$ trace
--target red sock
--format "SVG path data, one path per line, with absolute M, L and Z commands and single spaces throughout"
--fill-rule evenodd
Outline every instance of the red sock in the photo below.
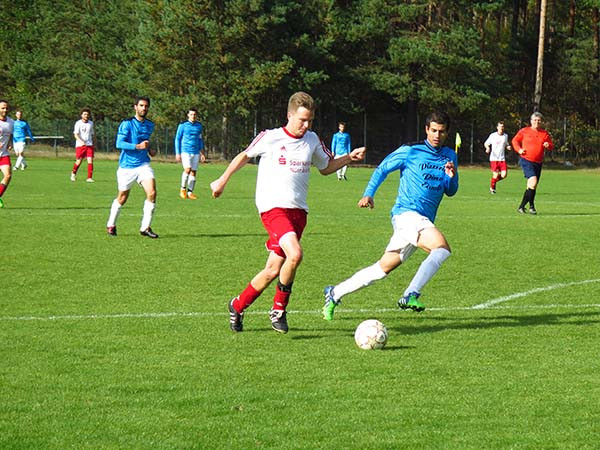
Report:
M 291 294 L 291 290 L 284 291 L 280 287 L 279 282 L 276 287 L 276 291 L 273 300 L 273 310 L 285 310 L 289 302 L 289 298 Z
M 2 196 L 5 191 L 7 187 L 5 184 L 0 183 L 0 197 Z
M 494 189 L 496 188 L 496 185 L 497 179 L 493 178 L 491 178 L 491 188 Z
M 93 170 L 93 165 L 91 162 L 89 165 L 88 163 L 87 170 L 88 178 L 92 178 Z
M 75 164 L 74 165 L 72 171 L 73 174 L 77 174 L 77 172 L 79 168 L 79 166 Z
M 260 296 L 261 292 L 258 291 L 249 283 L 242 293 L 234 300 L 233 305 L 235 310 L 239 313 L 241 313 L 247 308 Z

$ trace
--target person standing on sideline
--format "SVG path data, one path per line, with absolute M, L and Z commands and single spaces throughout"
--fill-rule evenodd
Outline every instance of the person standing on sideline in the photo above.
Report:
M 140 230 L 140 235 L 155 239 L 159 237 L 151 228 L 151 224 L 155 208 L 156 196 L 156 187 L 154 173 L 150 165 L 151 157 L 157 153 L 150 147 L 150 138 L 154 129 L 154 123 L 146 118 L 150 103 L 150 99 L 146 97 L 137 97 L 134 106 L 135 116 L 122 121 L 118 129 L 116 147 L 121 151 L 117 173 L 118 193 L 112 204 L 107 224 L 107 231 L 110 236 L 117 236 L 116 222 L 122 207 L 127 201 L 132 186 L 136 182 L 144 189 L 146 196 L 143 208 L 143 215 Z
M 529 202 L 529 214 L 538 214 L 535 205 L 535 197 L 538 183 L 541 176 L 543 162 L 545 151 L 552 151 L 554 147 L 550 134 L 545 129 L 541 128 L 543 117 L 542 113 L 534 112 L 531 116 L 530 120 L 531 126 L 520 129 L 512 140 L 512 147 L 520 156 L 520 162 L 524 175 L 527 180 L 526 189 L 517 211 L 521 214 L 525 214 L 525 207 Z
M 22 110 L 18 109 L 15 113 L 16 120 L 14 121 L 13 142 L 13 148 L 17 159 L 13 169 L 16 170 L 20 169 L 23 170 L 27 167 L 27 163 L 25 159 L 24 152 L 26 144 L 26 138 L 29 137 L 32 143 L 35 142 L 32 132 L 28 123 L 22 119 Z
M 507 166 L 505 158 L 505 150 L 510 150 L 509 138 L 505 131 L 505 127 L 504 122 L 501 121 L 497 123 L 497 131 L 490 134 L 484 143 L 487 155 L 489 153 L 490 166 L 492 173 L 490 184 L 490 194 L 496 194 L 496 184 L 507 177 Z
M 269 312 L 272 328 L 279 333 L 288 333 L 286 311 L 297 269 L 303 258 L 303 252 L 300 242 L 307 221 L 308 207 L 306 203 L 311 165 L 315 165 L 322 175 L 331 174 L 344 165 L 363 159 L 365 147 L 358 148 L 336 160 L 316 134 L 310 130 L 314 116 L 315 106 L 313 98 L 305 92 L 296 92 L 289 98 L 287 112 L 287 124 L 279 128 L 266 130 L 257 135 L 248 148 L 235 157 L 221 176 L 210 184 L 213 198 L 221 196 L 231 176 L 240 169 L 252 158 L 260 156 L 257 179 L 255 201 L 263 224 L 269 236 L 265 246 L 269 252 L 265 268 L 255 275 L 243 291 L 229 302 L 230 327 L 233 332 L 243 332 L 243 313 L 277 277 L 278 279 L 272 308 Z
M 197 109 L 189 108 L 187 115 L 187 121 L 180 123 L 177 130 L 174 142 L 176 161 L 181 162 L 184 169 L 181 178 L 180 196 L 183 200 L 187 198 L 194 200 L 198 198 L 193 192 L 196 181 L 196 176 L 199 162 L 205 163 L 203 132 L 203 126 L 197 119 Z
M 340 158 L 350 153 L 351 151 L 351 139 L 349 134 L 345 132 L 346 124 L 345 122 L 338 122 L 338 132 L 333 135 L 331 146 L 331 150 L 335 158 Z M 338 180 L 347 180 L 346 174 L 347 168 L 347 164 L 336 171 Z
M 76 140 L 76 158 L 70 178 L 72 182 L 75 182 L 77 173 L 84 157 L 87 158 L 87 177 L 86 182 L 93 183 L 94 181 L 92 177 L 93 173 L 94 141 L 95 141 L 94 124 L 91 118 L 91 111 L 87 108 L 82 108 L 80 115 L 80 119 L 75 123 L 73 132 Z
M 451 253 L 449 245 L 444 235 L 434 224 L 438 208 L 444 195 L 453 196 L 458 190 L 457 156 L 453 149 L 442 146 L 448 135 L 450 124 L 449 116 L 442 112 L 433 112 L 427 117 L 425 126 L 426 140 L 420 143 L 403 145 L 386 157 L 375 170 L 358 204 L 362 208 L 374 208 L 374 195 L 381 184 L 390 173 L 399 170 L 401 175 L 397 198 L 391 212 L 393 233 L 382 257 L 377 262 L 357 272 L 349 278 L 335 286 L 327 286 L 324 290 L 325 302 L 323 308 L 323 316 L 325 320 L 333 320 L 334 308 L 340 304 L 343 297 L 385 277 L 409 258 L 418 247 L 429 254 L 422 263 L 398 302 L 399 308 L 420 312 L 426 308 L 419 299 L 422 289 L 438 270 Z
M 0 99 L 0 171 L 2 174 L 2 179 L 0 182 L 0 208 L 4 208 L 4 203 L 2 198 L 10 182 L 12 175 L 12 169 L 9 150 L 12 148 L 12 138 L 14 127 L 14 120 L 8 116 L 9 105 L 6 100 Z

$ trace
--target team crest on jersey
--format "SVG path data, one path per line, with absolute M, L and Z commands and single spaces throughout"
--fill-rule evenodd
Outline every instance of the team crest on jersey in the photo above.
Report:
M 286 161 L 287 162 L 285 157 L 283 154 L 279 157 L 279 161 L 278 159 L 280 165 L 286 165 Z M 281 152 L 286 152 L 286 150 L 285 146 L 282 146 L 280 149 Z

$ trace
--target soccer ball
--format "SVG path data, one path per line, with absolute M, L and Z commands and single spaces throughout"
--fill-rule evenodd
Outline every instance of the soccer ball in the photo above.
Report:
M 355 341 L 359 348 L 367 350 L 374 349 L 381 349 L 386 345 L 388 337 L 387 329 L 383 323 L 375 319 L 369 319 L 359 324 L 354 335 Z

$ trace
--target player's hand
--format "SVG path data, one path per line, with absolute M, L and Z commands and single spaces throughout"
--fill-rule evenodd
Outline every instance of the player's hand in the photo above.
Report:
M 175 156 L 176 162 L 181 162 L 181 156 L 180 154 L 176 154 Z
M 212 192 L 212 196 L 213 198 L 217 198 L 221 196 L 223 192 L 225 187 L 225 183 L 220 178 L 210 183 L 210 187 Z
M 524 149 L 522 149 L 518 151 L 519 155 L 524 155 L 526 154 L 526 150 Z
M 369 196 L 364 196 L 366 197 L 361 198 L 358 203 L 358 206 L 362 208 L 366 208 L 367 207 L 371 209 L 374 208 L 374 202 L 373 198 Z
M 445 165 L 444 169 L 447 176 L 451 178 L 452 178 L 455 176 L 456 172 L 456 168 L 453 162 L 452 161 L 448 161 Z
M 204 163 L 206 160 L 206 158 L 204 154 L 202 153 L 200 153 L 200 159 L 201 163 Z
M 148 149 L 149 147 L 149 142 L 150 141 L 146 140 L 138 144 L 136 144 L 136 149 L 141 150 Z
M 550 146 L 549 141 L 548 143 L 547 141 L 543 143 L 543 145 L 544 149 L 548 149 Z
M 485 152 L 487 153 L 485 154 L 489 154 L 491 150 L 490 148 L 486 148 Z
M 157 154 L 157 150 L 153 149 L 148 149 L 148 154 L 152 157 L 153 157 Z
M 351 160 L 352 161 L 358 161 L 363 160 L 366 152 L 366 147 L 362 147 L 354 149 L 349 155 Z

